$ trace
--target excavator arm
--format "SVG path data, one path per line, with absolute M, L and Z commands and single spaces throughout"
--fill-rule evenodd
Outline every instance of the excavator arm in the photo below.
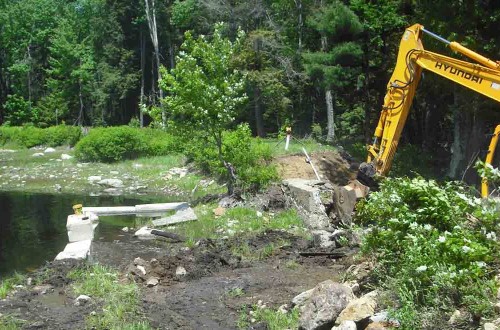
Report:
M 372 144 L 368 146 L 368 153 L 367 162 L 362 164 L 358 173 L 358 179 L 362 182 L 372 185 L 374 176 L 385 176 L 389 172 L 415 93 L 423 69 L 433 72 L 461 85 L 500 102 L 500 64 L 470 50 L 458 43 L 448 41 L 424 29 L 422 25 L 416 24 L 406 29 L 401 41 L 395 68 L 387 87 L 387 92 L 384 98 L 384 102 L 378 123 L 376 127 Z M 421 41 L 422 33 L 426 33 L 437 39 L 446 43 L 451 49 L 468 57 L 478 63 L 471 63 L 428 51 L 424 49 Z M 493 151 L 487 155 L 492 157 L 494 150 L 493 146 Z M 498 139 L 498 133 L 495 142 L 495 146 Z M 483 188 L 485 180 L 483 178 Z

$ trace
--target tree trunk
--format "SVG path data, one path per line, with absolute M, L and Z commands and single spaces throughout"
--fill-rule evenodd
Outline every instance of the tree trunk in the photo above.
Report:
M 298 38 L 298 52 L 300 53 L 302 49 L 302 44 L 303 24 L 303 10 L 302 1 L 300 0 L 295 0 L 295 4 L 298 12 L 298 20 L 297 24 Z
M 160 63 L 159 45 L 158 42 L 157 28 L 156 15 L 155 0 L 151 0 L 151 7 L 150 9 L 149 2 L 150 0 L 144 0 L 146 9 L 146 16 L 148 24 L 150 35 L 154 49 L 157 75 L 158 81 L 161 80 Z M 166 123 L 166 112 L 164 108 L 162 108 L 162 126 L 165 127 Z M 158 85 L 159 98 L 163 100 L 163 93 L 162 89 Z
M 265 137 L 264 127 L 263 122 L 263 118 L 261 100 L 261 91 L 259 87 L 260 86 L 255 86 L 254 89 L 254 107 L 256 124 L 257 134 L 260 137 Z
M 79 82 L 79 97 L 80 109 L 77 121 L 78 122 L 78 126 L 82 127 L 83 125 L 83 119 L 84 107 L 82 91 L 82 83 L 80 79 Z
M 469 131 L 467 125 L 467 109 L 464 109 L 462 100 L 461 99 L 461 92 L 455 85 L 454 92 L 453 119 L 453 140 L 451 150 L 451 156 L 448 174 L 448 176 L 454 179 L 457 179 L 461 177 L 461 169 L 465 160 L 466 154 L 466 142 L 469 137 Z
M 140 127 L 143 128 L 144 126 L 144 115 L 143 111 L 145 106 L 144 92 L 145 84 L 145 40 L 142 29 L 141 28 L 140 35 L 140 40 L 141 62 L 141 81 L 140 98 L 139 111 L 140 123 Z
M 327 111 L 327 142 L 333 142 L 333 141 L 335 137 L 334 116 L 334 111 L 333 102 L 332 91 L 329 89 L 327 89 L 325 94 Z

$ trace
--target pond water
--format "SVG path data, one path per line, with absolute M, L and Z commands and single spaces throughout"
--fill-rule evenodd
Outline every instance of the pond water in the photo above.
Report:
M 53 260 L 58 253 L 63 250 L 68 241 L 66 229 L 66 220 L 68 215 L 73 213 L 72 205 L 81 203 L 85 206 L 130 206 L 142 203 L 165 202 L 165 198 L 153 197 L 141 199 L 118 196 L 84 196 L 53 194 L 34 194 L 18 192 L 0 192 L 0 278 L 16 271 L 21 272 L 30 271 L 42 265 L 47 261 Z M 95 239 L 110 241 L 117 239 L 123 227 L 135 227 L 138 220 L 135 216 L 111 216 L 109 217 L 100 217 L 100 221 L 95 233 Z

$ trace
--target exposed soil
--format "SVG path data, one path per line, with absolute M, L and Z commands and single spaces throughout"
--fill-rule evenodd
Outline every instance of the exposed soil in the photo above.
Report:
M 356 164 L 352 164 L 345 158 L 335 152 L 328 151 L 326 152 L 320 152 L 310 155 L 312 162 L 318 173 L 321 180 L 327 180 L 338 185 L 344 185 L 348 183 L 348 181 L 355 178 L 355 169 L 357 168 Z M 276 161 L 281 175 L 283 179 L 292 178 L 299 178 L 316 180 L 316 176 L 312 168 L 311 164 L 306 161 L 305 155 L 288 155 L 277 158 Z
M 254 236 L 215 240 L 203 240 L 190 250 L 178 244 L 167 244 L 156 241 L 137 241 L 129 233 L 122 241 L 113 243 L 95 242 L 92 253 L 94 260 L 117 267 L 131 278 L 138 282 L 143 292 L 142 302 L 145 315 L 155 329 L 235 329 L 242 307 L 254 305 L 260 300 L 269 307 L 277 307 L 289 303 L 294 296 L 327 279 L 338 280 L 345 267 L 338 259 L 325 257 L 303 257 L 298 252 L 315 250 L 306 240 L 282 231 L 268 231 Z M 0 303 L 0 313 L 25 320 L 24 329 L 84 329 L 84 319 L 93 311 L 100 312 L 99 303 L 92 303 L 82 306 L 74 306 L 75 295 L 69 288 L 70 281 L 66 276 L 76 263 L 51 263 L 34 274 L 45 278 L 43 285 L 23 289 Z M 254 258 L 243 258 L 236 253 L 241 244 L 249 246 L 251 251 L 256 253 Z M 258 252 L 271 244 L 277 246 L 268 257 L 260 260 Z M 141 258 L 147 272 L 145 277 L 138 271 L 133 261 L 137 257 Z M 159 285 L 149 288 L 144 282 L 152 276 L 159 277 Z M 180 265 L 187 271 L 185 275 L 175 274 Z M 235 296 L 229 293 L 237 288 L 244 294 Z

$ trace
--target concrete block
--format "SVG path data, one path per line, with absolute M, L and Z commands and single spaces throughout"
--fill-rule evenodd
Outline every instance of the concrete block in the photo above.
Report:
M 135 205 L 136 211 L 138 213 L 159 212 L 164 212 L 172 210 L 176 210 L 183 209 L 188 207 L 188 203 L 184 202 L 181 202 L 177 203 L 167 203 L 145 204 Z
M 118 215 L 135 214 L 136 210 L 135 211 L 135 206 L 121 206 L 117 207 L 83 207 L 81 211 L 85 214 L 90 212 L 95 214 L 99 216 L 102 215 Z
M 82 260 L 87 258 L 90 252 L 91 246 L 92 241 L 90 240 L 77 241 L 79 242 L 70 243 L 66 245 L 65 249 L 56 256 L 55 260 L 74 259 L 78 260 Z
M 86 240 L 92 240 L 94 231 L 94 224 L 90 216 L 84 215 L 77 215 L 73 214 L 68 216 L 67 221 L 67 226 L 66 224 L 67 229 L 69 242 L 76 242 Z
M 194 211 L 191 207 L 186 207 L 188 208 L 181 209 L 177 211 L 174 215 L 156 220 L 153 220 L 152 222 L 154 226 L 162 226 L 191 221 L 197 220 L 197 217 Z

